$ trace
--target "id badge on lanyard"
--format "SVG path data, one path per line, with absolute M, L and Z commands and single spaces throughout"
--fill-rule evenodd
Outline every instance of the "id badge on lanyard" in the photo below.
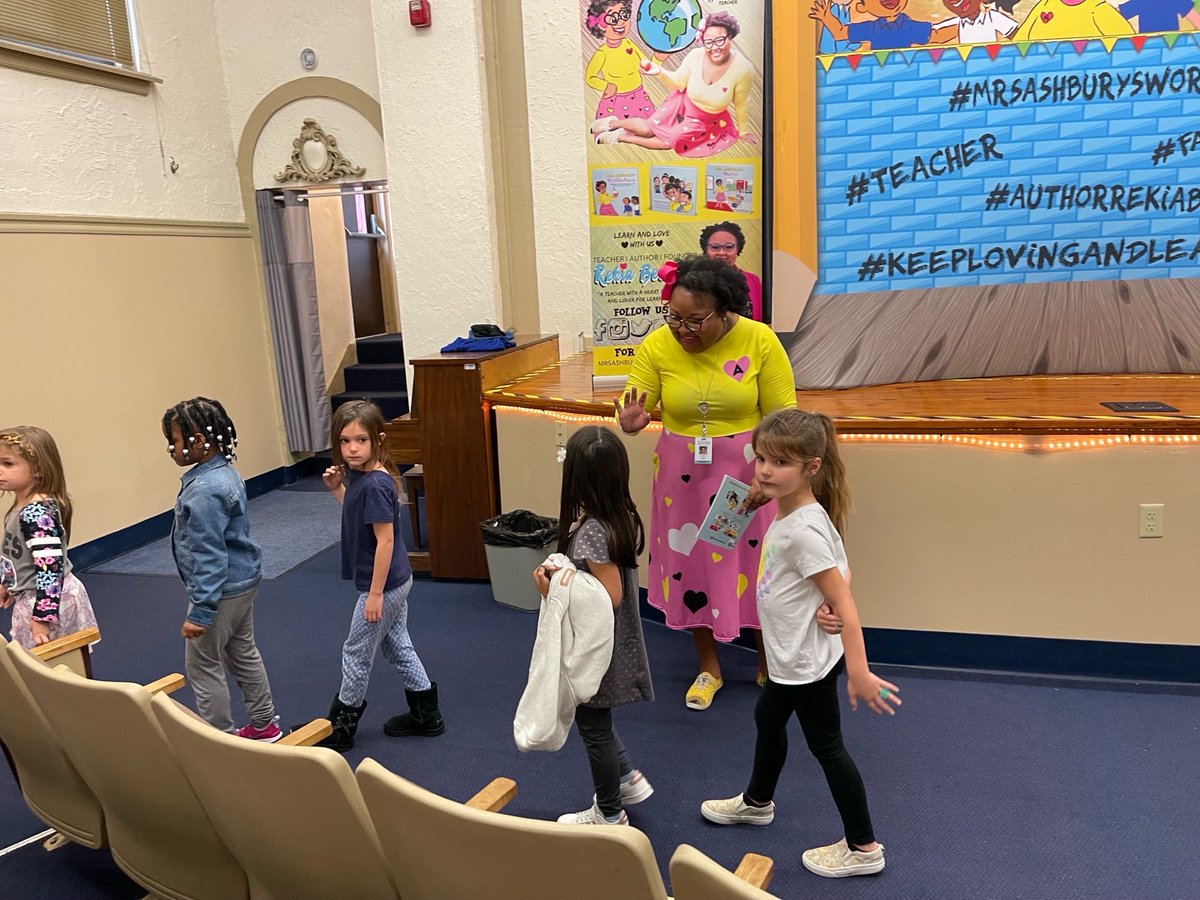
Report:
M 706 465 L 712 463 L 712 439 L 706 436 L 696 437 L 694 444 L 694 463 Z

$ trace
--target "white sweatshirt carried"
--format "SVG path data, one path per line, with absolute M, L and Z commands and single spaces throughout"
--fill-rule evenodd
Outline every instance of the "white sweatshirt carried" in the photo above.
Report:
M 606 589 L 594 576 L 577 570 L 569 558 L 561 554 L 552 554 L 542 565 L 549 569 L 557 569 L 551 577 L 549 592 L 541 607 L 526 688 L 519 702 L 513 725 L 514 738 L 519 750 L 558 750 L 563 746 L 574 720 L 576 707 L 594 697 L 611 662 L 614 640 L 614 617 L 611 599 Z

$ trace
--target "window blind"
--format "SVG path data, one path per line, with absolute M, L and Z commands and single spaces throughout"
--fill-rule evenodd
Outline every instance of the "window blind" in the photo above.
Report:
M 125 0 L 22 0 L 15 2 L 3 1 L 0 5 L 0 38 L 103 62 L 135 68 L 129 19 Z

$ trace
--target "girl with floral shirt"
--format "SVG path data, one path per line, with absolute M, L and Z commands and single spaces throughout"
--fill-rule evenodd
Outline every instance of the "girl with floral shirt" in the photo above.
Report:
M 0 547 L 0 608 L 13 607 L 11 630 L 13 640 L 28 648 L 97 624 L 86 589 L 73 574 L 67 551 L 72 512 L 59 453 L 51 434 L 36 426 L 20 426 L 0 431 L 0 491 L 14 494 L 14 502 L 4 520 L 3 543 Z

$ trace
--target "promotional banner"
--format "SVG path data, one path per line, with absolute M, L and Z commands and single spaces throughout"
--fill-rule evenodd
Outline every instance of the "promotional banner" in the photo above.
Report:
M 582 136 L 588 143 L 588 170 L 582 181 L 590 211 L 591 283 L 595 377 L 620 383 L 630 369 L 635 345 L 664 319 L 657 269 L 664 261 L 702 252 L 720 256 L 745 271 L 755 286 L 762 272 L 762 202 L 763 68 L 766 0 L 580 0 L 585 85 Z M 729 230 L 706 229 L 728 222 Z
M 805 0 L 811 77 L 816 129 L 789 159 L 816 154 L 816 284 L 789 347 L 801 386 L 828 387 L 937 378 L 1083 372 L 1176 371 L 1197 365 L 1174 352 L 1172 334 L 1200 335 L 1195 290 L 1175 291 L 1152 280 L 1196 278 L 1200 261 L 1200 143 L 1193 120 L 1200 107 L 1200 46 L 1193 0 Z

